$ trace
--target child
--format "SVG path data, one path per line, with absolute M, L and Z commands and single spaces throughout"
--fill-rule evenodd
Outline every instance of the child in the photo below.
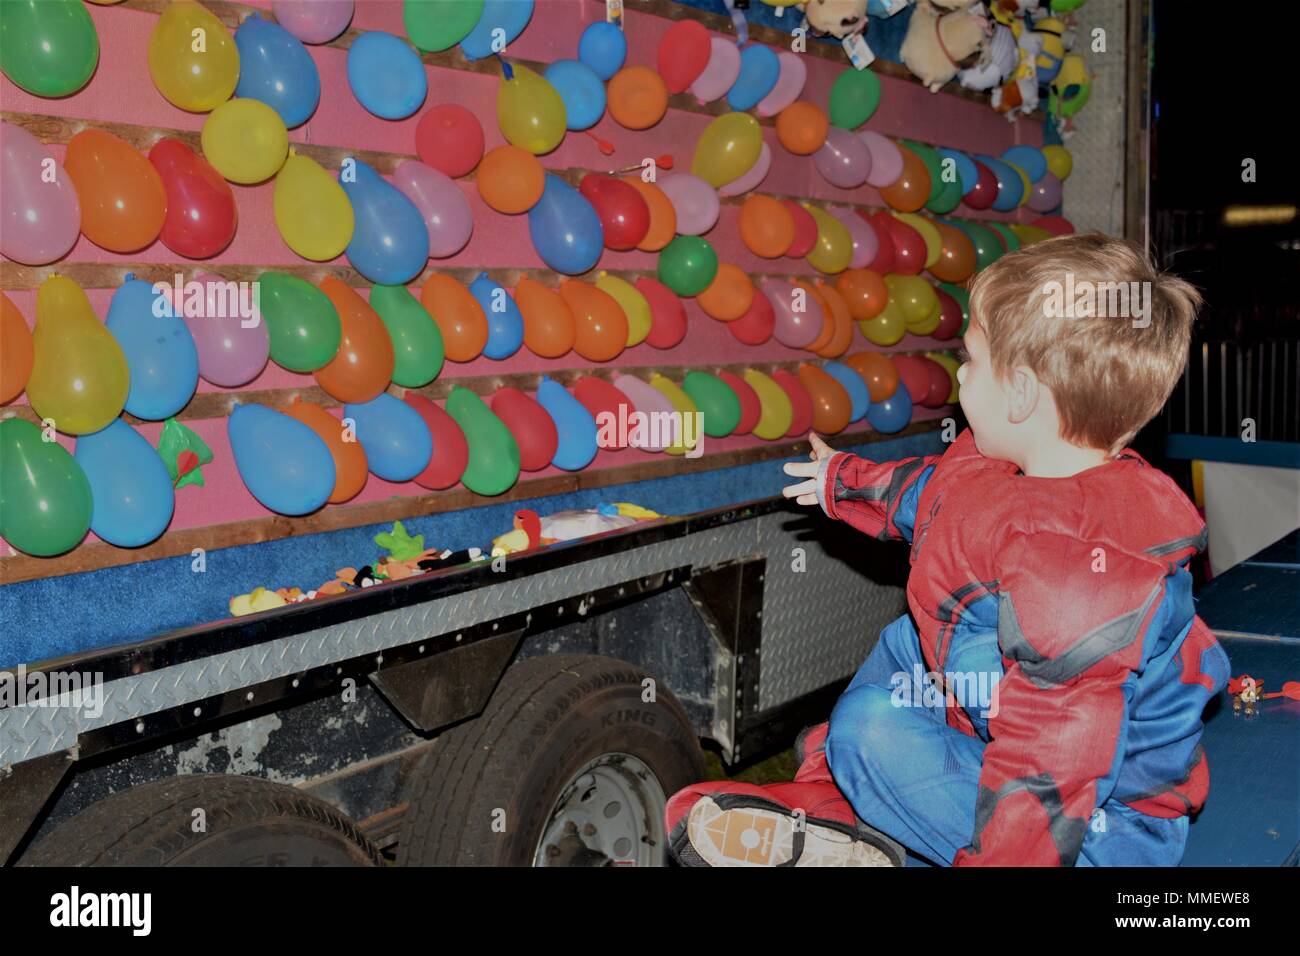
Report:
M 1161 409 L 1183 370 L 1199 296 L 1186 282 L 1158 272 L 1135 245 L 1097 234 L 1046 240 L 1002 257 L 973 281 L 959 400 L 969 424 L 943 455 L 876 463 L 831 449 L 811 433 L 812 463 L 787 463 L 785 473 L 806 479 L 784 493 L 879 539 L 910 541 L 909 613 L 889 625 L 833 710 L 829 722 L 805 732 L 797 746 L 802 765 L 794 782 L 763 787 L 719 782 L 688 787 L 670 799 L 666 814 L 674 855 L 685 865 L 869 865 L 882 862 L 880 831 L 934 863 L 945 865 L 1178 865 L 1190 820 L 1206 799 L 1210 775 L 1200 743 L 1202 708 L 1228 681 L 1227 657 L 1194 610 L 1187 562 L 1207 544 L 1204 523 L 1174 482 L 1125 446 Z

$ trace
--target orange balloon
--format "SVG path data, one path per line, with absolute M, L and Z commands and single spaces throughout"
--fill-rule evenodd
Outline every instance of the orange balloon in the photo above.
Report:
M 322 406 L 296 399 L 281 410 L 285 414 L 309 426 L 326 444 L 334 461 L 336 478 L 334 488 L 327 502 L 335 504 L 345 502 L 356 496 L 365 485 L 368 475 L 367 459 L 362 445 L 356 440 L 345 441 L 342 421 L 331 414 Z
M 609 80 L 606 89 L 607 107 L 612 117 L 624 127 L 635 130 L 647 129 L 660 121 L 666 113 L 668 102 L 668 92 L 664 82 L 657 72 L 645 66 L 636 65 L 623 68 Z
M 499 212 L 507 214 L 520 214 L 532 208 L 541 197 L 544 186 L 544 171 L 536 156 L 527 150 L 513 145 L 504 145 L 491 150 L 484 155 L 478 167 L 475 180 L 480 195 L 488 206 Z
M 34 363 L 34 350 L 31 332 L 16 305 L 4 294 L 0 292 L 0 404 L 8 403 L 25 389 Z
M 639 175 L 630 175 L 623 179 L 636 189 L 646 203 L 650 213 L 650 224 L 645 236 L 637 243 L 636 248 L 641 251 L 655 252 L 664 248 L 676 236 L 676 211 L 666 194 L 655 184 L 642 181 Z
M 854 330 L 853 321 L 846 301 L 834 286 L 827 285 L 819 280 L 815 286 L 820 293 L 827 310 L 825 326 L 830 326 L 832 333 L 828 342 L 820 349 L 815 350 L 818 355 L 827 358 L 837 358 L 845 353 L 851 345 Z
M 941 240 L 940 259 L 928 269 L 932 275 L 942 281 L 953 283 L 963 282 L 974 273 L 977 259 L 976 251 L 973 243 L 967 235 L 957 228 L 935 220 L 933 224 L 939 232 Z
M 752 305 L 755 289 L 749 276 L 736 265 L 729 263 L 720 263 L 714 279 L 707 288 L 696 297 L 697 302 L 706 314 L 721 321 L 732 321 L 746 314 Z
M 819 367 L 804 363 L 798 367 L 798 379 L 812 400 L 813 415 L 812 430 L 821 434 L 834 434 L 843 430 L 849 423 L 852 407 L 847 390 L 829 374 Z
M 557 358 L 569 352 L 574 346 L 576 335 L 576 323 L 573 313 L 568 304 L 559 293 L 534 279 L 521 278 L 514 292 L 514 299 L 521 312 L 524 324 L 524 343 L 529 350 L 542 358 Z
M 81 232 L 97 245 L 112 252 L 127 253 L 143 249 L 158 238 L 166 215 L 167 198 L 160 174 L 145 156 L 124 140 L 102 130 L 86 129 L 74 135 L 68 145 L 63 164 L 75 187 L 81 205 Z
M 395 353 L 387 328 L 372 307 L 349 286 L 335 277 L 327 277 L 319 285 L 339 314 L 342 334 L 339 347 L 334 359 L 314 373 L 317 383 L 328 393 L 340 402 L 357 403 L 371 401 L 388 387 L 395 365 Z
M 778 114 L 776 125 L 778 140 L 788 151 L 797 155 L 809 155 L 817 151 L 825 142 L 829 127 L 828 117 L 821 109 L 805 101 L 797 101 Z
M 570 308 L 575 319 L 576 334 L 574 348 L 582 357 L 592 361 L 608 361 L 619 355 L 627 344 L 629 327 L 626 314 L 613 297 L 590 283 L 571 278 L 563 281 L 559 293 Z
M 867 320 L 875 317 L 884 309 L 889 299 L 888 289 L 880 275 L 873 270 L 865 268 L 844 270 L 836 280 L 836 289 L 844 299 L 854 320 Z
M 896 366 L 887 355 L 877 352 L 859 352 L 845 358 L 844 363 L 855 370 L 864 380 L 868 387 L 870 399 L 874 402 L 882 401 L 894 394 L 899 384 L 899 376 Z
M 804 279 L 794 279 L 791 284 L 806 291 L 811 298 L 819 305 L 823 320 L 817 339 L 802 348 L 814 352 L 828 344 L 834 333 L 834 322 L 831 313 L 831 306 L 824 298 L 819 287 Z
M 487 319 L 480 304 L 464 285 L 447 275 L 435 273 L 429 277 L 421 292 L 421 303 L 434 319 L 441 332 L 447 360 L 468 363 L 480 355 L 487 341 L 489 331 Z
M 899 142 L 897 146 L 904 159 L 903 172 L 895 183 L 880 189 L 880 195 L 890 207 L 903 212 L 914 212 L 922 208 L 929 199 L 931 188 L 930 177 L 924 163 L 916 153 Z
M 742 241 L 751 252 L 765 258 L 775 258 L 785 255 L 794 241 L 795 235 L 794 219 L 789 210 L 783 203 L 769 196 L 758 194 L 751 194 L 742 205 L 739 218 L 739 230 Z

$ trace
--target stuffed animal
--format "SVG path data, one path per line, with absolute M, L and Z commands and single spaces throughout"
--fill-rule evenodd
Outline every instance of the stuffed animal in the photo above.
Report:
M 1093 77 L 1088 74 L 1085 62 L 1081 55 L 1071 53 L 1065 57 L 1060 71 L 1049 87 L 1048 113 L 1055 123 L 1062 138 L 1067 139 L 1075 133 L 1073 118 L 1086 104 L 1090 96 Z
M 976 91 L 984 91 L 999 87 L 1007 81 L 1015 70 L 1019 61 L 1019 48 L 1011 28 L 998 22 L 975 67 L 963 70 L 957 76 L 962 87 Z
M 809 29 L 815 34 L 832 36 L 841 40 L 853 34 L 866 31 L 869 0 L 810 0 L 802 7 Z
M 962 70 L 974 66 L 992 31 L 992 25 L 979 5 L 943 12 L 929 0 L 918 0 L 900 52 L 904 63 L 932 92 L 936 92 Z
M 1009 80 L 1000 87 L 994 89 L 991 98 L 991 104 L 996 111 L 1007 114 L 1008 120 L 1014 120 L 1016 110 L 1027 114 L 1037 109 L 1039 98 L 1037 74 L 1035 61 L 1041 51 L 1044 37 L 1025 27 L 1023 21 L 1017 19 L 1012 22 L 1010 27 L 1017 41 L 1018 53 L 1017 67 Z
M 1049 85 L 1060 71 L 1062 62 L 1067 51 L 1073 44 L 1073 34 L 1060 19 L 1052 17 L 1044 17 L 1034 21 L 1033 32 L 1040 37 L 1040 50 L 1035 59 L 1035 66 L 1037 81 L 1040 86 Z

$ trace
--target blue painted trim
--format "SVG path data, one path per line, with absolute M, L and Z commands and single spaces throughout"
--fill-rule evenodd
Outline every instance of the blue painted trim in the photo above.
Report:
M 1244 442 L 1237 438 L 1204 436 L 1184 434 L 1172 434 L 1166 437 L 1165 452 L 1169 458 L 1201 460 L 1243 464 L 1265 467 L 1300 468 L 1300 443 L 1269 441 Z

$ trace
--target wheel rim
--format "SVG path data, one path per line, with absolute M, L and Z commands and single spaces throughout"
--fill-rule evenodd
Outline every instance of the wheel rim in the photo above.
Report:
M 534 866 L 595 866 L 618 865 L 657 866 L 666 864 L 666 842 L 664 832 L 665 792 L 655 773 L 641 760 L 626 753 L 607 753 L 593 759 L 570 778 L 558 797 L 535 850 Z

